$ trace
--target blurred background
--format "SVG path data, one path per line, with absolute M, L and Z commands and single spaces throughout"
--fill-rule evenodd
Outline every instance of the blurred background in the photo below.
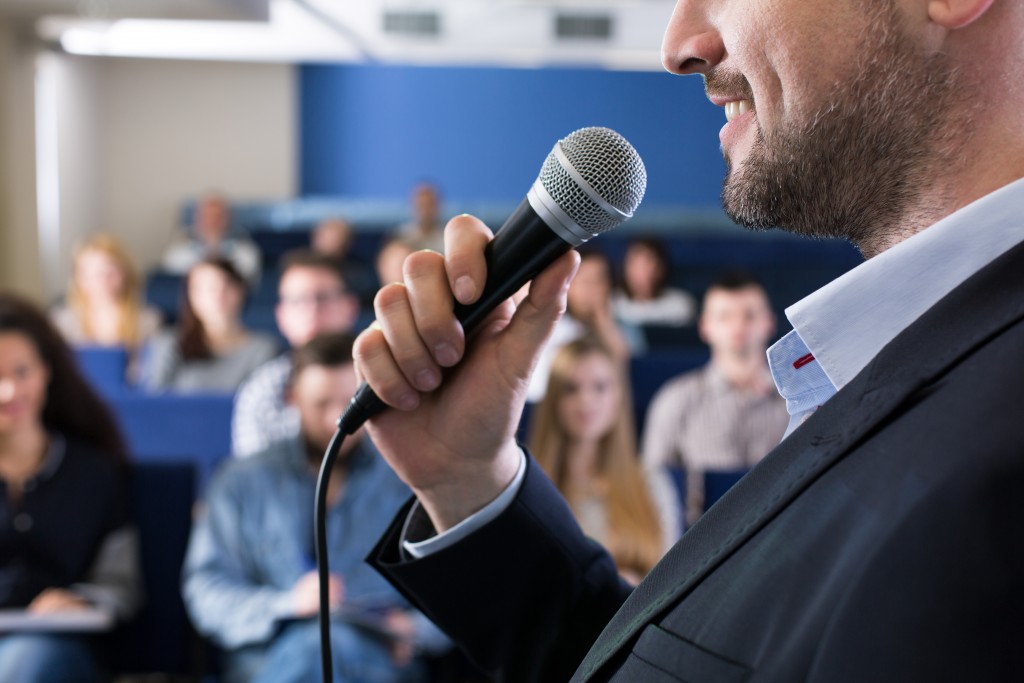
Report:
M 674 3 L 666 0 L 435 0 L 0 0 L 0 285 L 49 303 L 63 291 L 72 248 L 84 236 L 102 230 L 122 239 L 144 270 L 151 268 L 185 222 L 189 203 L 204 192 L 217 189 L 236 203 L 277 207 L 264 227 L 287 228 L 291 199 L 341 199 L 349 220 L 395 225 L 407 219 L 410 187 L 428 179 L 442 190 L 447 215 L 469 209 L 499 222 L 523 196 L 555 139 L 588 124 L 614 127 L 635 145 L 647 164 L 651 181 L 637 224 L 671 230 L 728 228 L 717 206 L 722 167 L 716 134 L 725 117 L 705 101 L 699 79 L 672 78 L 659 67 L 659 38 Z

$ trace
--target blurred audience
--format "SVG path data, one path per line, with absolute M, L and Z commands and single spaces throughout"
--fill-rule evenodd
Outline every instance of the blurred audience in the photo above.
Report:
M 443 253 L 444 247 L 443 231 L 445 226 L 440 214 L 441 206 L 441 199 L 439 190 L 435 185 L 425 182 L 415 186 L 412 191 L 410 201 L 412 213 L 412 220 L 398 228 L 398 236 L 411 246 L 413 250 L 428 249 Z
M 577 273 L 569 288 L 566 313 L 558 322 L 537 363 L 528 391 L 527 400 L 533 402 L 539 401 L 544 394 L 549 370 L 554 355 L 559 348 L 570 341 L 589 335 L 595 336 L 624 367 L 632 356 L 646 352 L 646 344 L 642 331 L 636 326 L 617 319 L 612 306 L 612 271 L 610 262 L 602 252 L 584 249 L 581 253 L 581 262 Z
M 392 238 L 383 243 L 377 255 L 375 264 L 378 280 L 381 285 L 403 281 L 403 265 L 407 256 L 416 250 L 401 238 Z
M 71 352 L 41 311 L 13 296 L 0 293 L 0 480 L 4 489 L 0 501 L 0 607 L 56 617 L 82 615 L 84 610 L 94 609 L 98 627 L 108 618 L 111 626 L 134 615 L 141 601 L 136 532 L 130 520 L 125 452 L 112 416 L 76 370 Z M 0 681 L 7 683 L 93 683 L 101 680 L 103 638 L 55 630 L 42 632 L 6 632 L 0 636 Z
M 169 273 L 183 275 L 187 273 L 199 262 L 208 258 L 219 257 L 230 261 L 238 272 L 251 284 L 259 279 L 261 268 L 261 255 L 258 248 L 252 241 L 237 235 L 232 235 L 231 212 L 227 199 L 219 193 L 207 193 L 198 200 L 194 213 L 193 224 L 185 240 L 171 246 L 166 252 L 162 261 L 162 269 Z
M 333 258 L 310 250 L 296 250 L 283 256 L 278 290 L 279 298 L 275 311 L 277 326 L 292 348 L 300 347 L 322 332 L 351 332 L 359 312 L 359 304 L 356 298 L 346 291 L 346 283 Z M 299 416 L 297 410 L 285 400 L 285 386 L 292 369 L 292 353 L 284 353 L 256 369 L 237 393 L 232 424 L 232 447 L 235 456 L 248 456 L 264 449 L 275 441 L 294 437 L 299 431 Z
M 545 396 L 533 412 L 530 445 L 533 455 L 566 498 L 585 533 L 609 549 L 621 573 L 635 584 L 644 576 L 680 535 L 678 499 L 666 472 L 651 471 L 645 474 L 638 460 L 628 385 L 624 371 L 617 358 L 595 338 L 588 337 L 563 345 L 554 358 Z
M 228 461 L 212 482 L 192 534 L 183 575 L 183 592 L 188 611 L 198 631 L 226 650 L 223 683 L 317 683 L 321 680 L 318 623 L 318 578 L 315 570 L 313 536 L 314 490 L 323 456 L 336 428 L 335 421 L 353 395 L 358 383 L 352 362 L 352 339 L 345 334 L 323 334 L 295 351 L 287 395 L 300 417 L 300 432 L 248 459 Z M 422 663 L 413 653 L 448 648 L 448 642 L 426 618 L 410 609 L 404 599 L 363 560 L 410 493 L 360 431 L 344 440 L 327 491 L 327 525 L 330 568 L 331 636 L 335 681 L 423 681 Z M 391 635 L 382 639 L 379 630 Z
M 81 244 L 76 250 L 73 257 L 72 272 L 65 303 L 54 308 L 50 313 L 51 320 L 69 344 L 120 347 L 136 349 L 156 333 L 161 323 L 159 312 L 142 303 L 139 274 L 127 252 L 116 238 L 105 234 L 96 234 Z
M 680 289 L 669 286 L 670 264 L 665 246 L 661 241 L 654 238 L 637 238 L 630 241 L 625 254 L 623 266 L 622 289 L 616 292 L 614 300 L 614 310 L 619 319 L 635 325 L 652 325 L 681 326 L 693 324 L 696 313 L 696 303 L 692 295 Z
M 363 302 L 370 303 L 378 287 L 378 282 L 371 266 L 351 253 L 355 235 L 352 226 L 340 217 L 329 217 L 318 223 L 310 233 L 310 246 L 312 250 L 334 260 L 343 274 L 347 284 L 353 293 Z
M 168 389 L 179 392 L 234 392 L 251 372 L 277 354 L 277 342 L 271 335 L 246 329 L 241 317 L 246 295 L 246 282 L 229 260 L 219 257 L 213 257 L 201 261 L 191 269 L 185 279 L 177 326 L 156 336 L 144 352 L 140 383 L 149 390 Z
M 693 524 L 704 509 L 704 472 L 710 470 L 739 470 L 752 467 L 782 439 L 789 418 L 785 403 L 775 389 L 766 360 L 766 350 L 775 330 L 775 319 L 765 289 L 751 276 L 737 273 L 720 278 L 707 290 L 699 323 L 700 336 L 711 349 L 711 359 L 705 366 L 669 381 L 656 394 L 648 410 L 641 449 L 645 466 L 652 471 L 668 466 L 683 468 L 686 474 L 686 524 Z

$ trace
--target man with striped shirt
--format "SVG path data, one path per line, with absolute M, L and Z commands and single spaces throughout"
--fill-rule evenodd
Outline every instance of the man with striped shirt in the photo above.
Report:
M 724 276 L 710 286 L 705 295 L 699 326 L 700 336 L 711 349 L 711 358 L 708 364 L 671 380 L 663 386 L 652 401 L 645 424 L 642 446 L 643 463 L 647 468 L 680 467 L 686 474 L 686 525 L 691 526 L 705 509 L 704 472 L 711 470 L 740 470 L 752 467 L 781 440 L 789 418 L 785 402 L 776 391 L 766 360 L 766 347 L 775 330 L 775 318 L 763 287 L 751 276 L 739 273 Z

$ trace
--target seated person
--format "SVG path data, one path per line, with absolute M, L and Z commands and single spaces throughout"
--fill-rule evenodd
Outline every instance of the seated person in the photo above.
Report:
M 91 345 L 137 349 L 158 331 L 161 321 L 159 312 L 141 302 L 139 274 L 131 259 L 119 241 L 111 235 L 95 234 L 77 248 L 73 257 L 72 272 L 65 303 L 54 308 L 50 314 L 51 320 L 69 344 L 85 346 Z
M 627 381 L 620 365 L 608 350 L 591 336 L 562 346 L 553 360 L 546 394 L 533 413 L 530 446 L 533 455 L 567 500 L 584 532 L 607 548 L 624 578 L 636 584 L 645 575 L 680 536 L 678 499 L 665 471 L 645 476 L 639 464 L 632 422 Z
M 300 415 L 301 432 L 250 458 L 229 460 L 214 478 L 193 531 L 183 573 L 183 596 L 196 629 L 226 651 L 224 683 L 315 683 L 319 681 L 318 579 L 314 561 L 313 526 L 314 494 L 318 471 L 340 414 L 357 389 L 350 336 L 327 333 L 296 350 L 287 394 Z M 447 649 L 447 640 L 421 615 L 410 610 L 405 600 L 364 561 L 379 535 L 410 493 L 360 431 L 345 440 L 332 473 L 327 500 L 328 555 L 331 569 L 332 651 L 336 681 L 421 681 L 421 661 L 409 651 Z M 393 636 L 386 638 L 360 624 L 361 618 L 375 619 Z
M 707 365 L 670 380 L 657 393 L 649 406 L 641 449 L 645 468 L 659 470 L 667 466 L 683 468 L 686 473 L 686 517 L 691 526 L 704 511 L 704 472 L 708 470 L 736 470 L 752 467 L 782 440 L 789 418 L 785 402 L 777 393 L 767 364 L 766 349 L 775 330 L 775 319 L 766 293 L 758 281 L 747 275 L 738 273 L 720 277 L 706 292 L 698 329 L 702 339 L 711 348 L 711 358 Z
M 211 258 L 199 262 L 186 276 L 177 327 L 159 334 L 145 350 L 141 375 L 141 385 L 150 390 L 170 390 L 187 393 L 208 392 L 230 393 L 235 391 L 252 371 L 275 356 L 277 352 L 277 342 L 270 335 L 248 330 L 243 325 L 241 317 L 246 291 L 245 281 L 230 262 L 222 258 Z
M 625 368 L 632 356 L 645 353 L 646 343 L 641 330 L 636 326 L 619 320 L 615 315 L 612 303 L 612 270 L 610 262 L 603 253 L 593 250 L 582 250 L 579 269 L 569 288 L 566 314 L 558 322 L 542 352 L 530 381 L 527 400 L 531 402 L 539 401 L 545 393 L 548 374 L 553 357 L 560 347 L 570 341 L 589 335 L 596 337 Z
M 407 243 L 413 250 L 428 249 L 443 253 L 444 249 L 443 223 L 441 217 L 441 201 L 440 192 L 436 186 L 428 182 L 424 182 L 415 186 L 412 191 L 410 201 L 412 216 L 410 221 L 400 226 L 397 232 L 398 237 Z
M 69 349 L 41 312 L 15 296 L 0 293 L 0 520 L 0 609 L 22 609 L 34 615 L 93 617 L 100 631 L 133 616 L 141 603 L 137 532 L 131 524 L 127 488 L 126 456 L 112 416 L 78 373 Z M 101 680 L 103 637 L 55 631 L 6 631 L 0 638 L 0 681 L 7 683 L 92 683 Z
M 283 257 L 278 288 L 279 298 L 275 311 L 278 328 L 291 347 L 298 348 L 323 332 L 350 332 L 358 315 L 359 305 L 355 297 L 346 291 L 346 284 L 333 259 L 322 254 L 303 249 L 290 252 Z M 292 353 L 286 352 L 258 367 L 240 388 L 236 398 L 232 423 L 232 449 L 235 456 L 245 457 L 262 450 L 275 441 L 293 437 L 299 432 L 299 417 L 294 407 L 285 400 L 285 386 L 292 369 Z
M 353 228 L 345 219 L 333 217 L 323 220 L 316 225 L 310 234 L 310 248 L 315 252 L 323 255 L 335 261 L 351 289 L 359 298 L 363 302 L 370 305 L 379 285 L 372 267 L 367 263 L 353 255 L 352 248 L 354 239 Z
M 631 241 L 627 248 L 623 264 L 622 289 L 615 294 L 614 301 L 615 313 L 619 319 L 637 325 L 685 326 L 693 323 L 696 315 L 696 303 L 692 294 L 668 285 L 670 266 L 667 253 L 662 242 L 653 238 L 638 238 Z
M 183 275 L 189 272 L 198 262 L 211 257 L 220 257 L 228 260 L 249 284 L 259 280 L 262 260 L 258 247 L 251 240 L 238 236 L 231 236 L 231 212 L 227 199 L 220 194 L 210 192 L 201 197 L 196 204 L 191 232 L 185 240 L 171 246 L 163 257 L 161 268 L 168 273 Z
M 409 243 L 399 238 L 391 238 L 382 244 L 375 259 L 375 268 L 378 280 L 381 285 L 389 283 L 403 281 L 403 264 L 407 256 L 416 250 Z

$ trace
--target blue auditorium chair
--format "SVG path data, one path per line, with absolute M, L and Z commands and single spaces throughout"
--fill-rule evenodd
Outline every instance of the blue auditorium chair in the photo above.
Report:
M 146 598 L 143 608 L 135 620 L 115 633 L 113 651 L 114 667 L 116 674 L 158 674 L 170 676 L 192 675 L 197 673 L 197 638 L 190 626 L 180 592 L 180 574 L 187 547 L 192 520 L 192 509 L 195 499 L 195 469 L 192 463 L 186 461 L 134 462 L 131 469 L 131 502 L 139 532 L 141 569 Z
M 233 396 L 229 394 L 202 394 L 190 395 L 125 393 L 107 398 L 117 418 L 128 444 L 128 449 L 137 462 L 161 461 L 171 457 L 187 459 L 195 464 L 198 484 L 201 491 L 219 463 L 231 454 L 231 420 L 233 409 Z
M 126 386 L 126 372 L 129 359 L 129 353 L 125 347 L 75 346 L 74 350 L 79 368 L 92 386 L 102 394 L 107 395 L 124 390 Z

